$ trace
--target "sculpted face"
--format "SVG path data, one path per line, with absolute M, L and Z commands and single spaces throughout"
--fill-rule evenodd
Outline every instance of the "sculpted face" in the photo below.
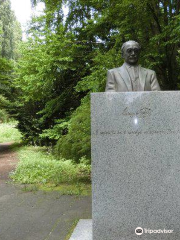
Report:
M 123 55 L 122 55 L 125 60 L 125 62 L 129 64 L 130 65 L 136 65 L 138 62 L 140 51 L 138 44 L 131 42 L 133 43 L 127 43 L 124 48 L 123 51 Z

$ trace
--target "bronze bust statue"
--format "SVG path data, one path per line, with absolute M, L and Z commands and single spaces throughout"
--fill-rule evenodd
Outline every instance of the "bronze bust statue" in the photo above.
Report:
M 156 73 L 152 70 L 144 68 L 139 65 L 138 66 L 138 61 L 141 49 L 141 48 L 140 44 L 134 41 L 128 41 L 123 44 L 121 49 L 122 55 L 124 59 L 124 64 L 120 67 L 109 70 L 108 69 L 107 77 L 106 92 L 121 92 L 142 91 L 160 91 L 160 87 L 156 77 Z

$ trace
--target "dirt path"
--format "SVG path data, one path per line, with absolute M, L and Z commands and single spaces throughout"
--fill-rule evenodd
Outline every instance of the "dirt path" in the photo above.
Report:
M 11 147 L 12 143 L 0 143 L 0 183 L 9 180 L 9 173 L 16 168 L 14 167 L 16 166 L 18 161 L 16 153 L 12 151 L 10 147 Z

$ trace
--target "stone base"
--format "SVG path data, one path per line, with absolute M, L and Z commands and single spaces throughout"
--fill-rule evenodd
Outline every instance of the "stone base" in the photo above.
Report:
M 85 219 L 81 220 L 80 220 L 77 225 L 70 239 L 68 240 L 92 240 L 92 221 L 91 219 L 83 220 Z
M 180 240 L 180 91 L 170 92 L 142 92 L 110 93 L 94 93 L 91 95 L 92 149 L 92 192 L 93 240 Z

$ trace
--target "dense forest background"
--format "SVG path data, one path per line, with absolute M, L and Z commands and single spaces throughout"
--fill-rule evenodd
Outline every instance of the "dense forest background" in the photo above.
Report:
M 0 0 L 0 121 L 6 121 L 9 116 L 18 120 L 18 127 L 22 134 L 24 141 L 30 144 L 52 146 L 56 155 L 78 162 L 80 158 L 84 156 L 90 160 L 90 92 L 104 92 L 107 70 L 121 65 L 123 61 L 120 50 L 122 43 L 128 40 L 136 40 L 141 44 L 142 48 L 140 63 L 145 67 L 156 71 L 162 90 L 180 90 L 180 13 L 180 1 L 156 0 L 89 0 L 38 0 L 45 3 L 45 9 L 43 15 L 33 18 L 28 28 L 28 37 L 26 41 L 21 40 L 22 35 L 20 26 L 11 10 L 9 0 Z M 67 16 L 63 10 L 65 6 L 68 10 Z M 34 0 L 32 6 L 39 2 Z
M 14 14 L 11 10 L 10 1 L 8 0 L 0 0 L 0 120 L 7 120 L 8 116 L 6 110 L 9 107 L 10 103 L 9 101 L 13 101 L 15 89 L 13 86 L 13 78 L 14 66 L 15 62 L 19 57 L 19 45 L 21 41 L 22 35 L 22 33 L 20 25 L 16 19 Z

